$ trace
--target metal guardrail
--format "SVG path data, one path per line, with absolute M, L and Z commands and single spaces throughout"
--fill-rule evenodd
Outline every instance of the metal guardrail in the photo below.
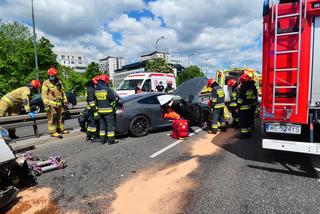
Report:
M 47 114 L 45 113 L 40 113 L 36 115 L 36 119 L 32 120 L 28 115 L 21 115 L 15 116 L 1 117 L 0 120 L 0 127 L 2 127 L 8 129 L 23 127 L 28 126 L 33 126 L 34 134 L 36 137 L 40 137 L 39 136 L 37 125 L 39 124 L 43 124 L 47 123 Z M 74 109 L 70 110 L 66 110 L 63 114 L 64 120 L 67 120 L 77 118 L 82 110 L 83 109 Z

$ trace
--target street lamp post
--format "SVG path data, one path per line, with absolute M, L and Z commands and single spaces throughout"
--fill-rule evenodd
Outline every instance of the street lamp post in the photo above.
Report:
M 206 57 L 205 61 L 206 73 L 206 77 L 208 77 L 208 64 L 207 63 L 208 59 Z
M 36 77 L 38 81 L 39 79 L 39 70 L 38 63 L 37 50 L 36 35 L 35 30 L 35 26 L 34 11 L 33 0 L 31 0 L 32 12 L 32 18 L 33 30 L 33 34 L 34 50 L 35 59 L 36 73 Z
M 190 60 L 190 57 L 196 55 L 193 53 L 189 55 L 188 56 L 188 68 L 190 64 L 190 62 L 189 64 Z
M 162 39 L 167 39 L 163 36 L 162 36 L 156 40 L 156 52 L 158 49 L 158 42 Z

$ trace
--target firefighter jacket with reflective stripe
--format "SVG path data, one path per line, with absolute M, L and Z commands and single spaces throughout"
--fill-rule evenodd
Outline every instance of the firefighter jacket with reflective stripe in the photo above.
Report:
M 115 96 L 113 92 L 103 81 L 99 81 L 97 86 L 96 87 L 95 94 L 96 100 L 96 104 L 98 111 L 99 114 L 106 114 L 111 113 L 113 112 L 113 108 L 111 104 L 115 101 Z
M 224 108 L 225 106 L 224 101 L 225 103 L 225 95 L 224 91 L 219 85 L 215 85 L 212 89 L 211 107 L 213 109 L 217 109 Z
M 30 112 L 29 98 L 31 93 L 30 89 L 27 87 L 20 87 L 7 94 L 1 98 L 4 101 L 11 107 L 19 108 L 19 106 L 23 105 L 26 112 Z
M 237 107 L 238 103 L 237 104 L 238 96 L 238 91 L 236 87 L 232 87 L 232 91 L 230 99 L 231 99 L 230 106 L 231 107 Z
M 247 110 L 251 109 L 252 105 L 254 105 L 257 99 L 257 90 L 255 86 L 255 85 L 250 82 L 246 82 L 241 85 L 239 92 L 238 101 L 239 106 L 240 104 L 240 110 Z
M 96 109 L 96 102 L 95 91 L 95 87 L 91 82 L 90 84 L 87 88 L 86 100 L 87 104 L 87 109 L 90 109 L 94 111 L 95 113 Z
M 171 94 L 174 92 L 174 88 L 172 87 L 167 86 L 165 90 L 166 93 Z
M 62 82 L 59 80 L 52 82 L 50 80 L 46 80 L 43 84 L 42 86 L 42 90 L 41 95 L 44 105 L 45 106 L 55 107 L 59 107 L 67 103 L 67 99 Z

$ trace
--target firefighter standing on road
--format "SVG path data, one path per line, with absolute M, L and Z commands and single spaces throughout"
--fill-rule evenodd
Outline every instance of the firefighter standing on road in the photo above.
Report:
M 231 101 L 229 107 L 230 110 L 232 114 L 233 120 L 233 125 L 234 127 L 238 127 L 239 126 L 239 122 L 238 105 L 237 101 L 238 97 L 238 87 L 237 80 L 233 79 L 229 79 L 227 82 L 227 84 L 230 88 L 231 87 L 232 92 L 231 95 Z
M 32 119 L 35 119 L 35 113 L 31 111 L 30 106 L 29 98 L 31 94 L 32 91 L 36 93 L 41 86 L 41 84 L 39 80 L 32 80 L 31 82 L 26 85 L 28 86 L 18 88 L 7 94 L 1 98 L 0 103 L 0 117 L 4 117 L 7 113 L 9 115 L 7 116 L 16 115 L 20 113 L 20 106 L 23 105 L 24 109 Z M 18 138 L 15 134 L 15 130 L 13 129 L 9 129 L 9 132 L 10 138 L 14 139 Z
M 212 91 L 212 97 L 210 101 L 211 113 L 211 121 L 212 119 L 211 129 L 208 133 L 215 134 L 216 134 L 218 130 L 219 126 L 220 126 L 222 132 L 226 131 L 226 124 L 224 119 L 225 95 L 224 90 L 218 85 L 214 79 L 210 79 L 209 78 L 207 87 L 211 89 Z
M 167 87 L 165 88 L 165 92 L 169 94 L 172 94 L 174 92 L 174 88 L 172 86 L 173 84 L 171 80 L 168 80 L 167 83 Z
M 86 98 L 88 113 L 88 121 L 87 134 L 87 138 L 88 142 L 90 140 L 96 141 L 93 139 L 97 137 L 97 129 L 99 121 L 99 115 L 96 106 L 96 99 L 95 95 L 96 85 L 98 84 L 99 76 L 94 76 L 90 81 L 87 88 L 87 100 Z
M 252 79 L 249 75 L 245 73 L 240 78 L 241 85 L 240 87 L 238 99 L 239 109 L 239 117 L 240 127 L 241 137 L 250 137 L 252 132 L 253 119 L 254 115 L 252 115 L 252 110 L 254 102 L 255 99 L 256 101 L 256 93 L 255 95 L 256 88 L 252 86 Z
M 67 104 L 67 99 L 62 82 L 58 78 L 58 71 L 54 68 L 49 68 L 48 73 L 49 78 L 43 83 L 41 96 L 45 107 L 45 111 L 47 112 L 48 124 L 48 130 L 51 136 L 54 137 L 62 138 L 62 134 L 68 134 L 69 132 L 65 130 L 62 115 L 64 108 Z M 57 133 L 59 129 L 60 133 Z
M 99 133 L 100 139 L 102 144 L 104 144 L 108 141 L 109 144 L 114 144 L 115 142 L 115 137 L 114 116 L 114 112 L 113 103 L 115 102 L 116 98 L 113 92 L 109 87 L 109 76 L 105 74 L 101 74 L 99 78 L 97 86 L 96 85 L 95 95 L 97 102 L 97 109 L 100 117 L 99 122 L 100 120 L 99 127 Z

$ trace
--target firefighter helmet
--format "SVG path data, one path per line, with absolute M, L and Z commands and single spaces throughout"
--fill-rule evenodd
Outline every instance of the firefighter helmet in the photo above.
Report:
M 53 67 L 51 67 L 48 71 L 48 75 L 51 76 L 57 76 L 58 74 L 58 70 Z
M 172 85 L 174 83 L 170 80 L 168 80 L 167 83 L 167 85 Z
M 99 81 L 100 80 L 108 84 L 109 82 L 109 75 L 105 74 L 101 74 L 99 77 Z
M 41 84 L 39 80 L 32 80 L 30 83 L 32 87 L 36 90 L 38 90 L 41 86 Z
M 95 85 L 99 84 L 98 83 L 99 78 L 100 80 L 100 76 L 94 76 L 91 80 L 91 82 Z
M 246 74 L 242 74 L 240 77 L 240 82 L 247 82 L 252 80 L 252 79 L 249 75 L 245 73 Z
M 210 87 L 211 87 L 211 86 L 215 81 L 215 79 L 211 78 L 212 79 L 208 79 L 207 86 Z
M 231 87 L 234 87 L 236 85 L 237 81 L 234 79 L 230 79 L 227 81 L 227 85 Z

